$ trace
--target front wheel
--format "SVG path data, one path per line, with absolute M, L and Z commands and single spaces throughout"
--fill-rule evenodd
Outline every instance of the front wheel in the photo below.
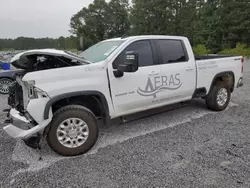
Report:
M 75 156 L 83 154 L 90 150 L 96 142 L 98 138 L 99 132 L 98 123 L 96 118 L 94 114 L 88 109 L 82 106 L 78 105 L 70 105 L 61 108 L 55 113 L 49 130 L 47 136 L 47 141 L 52 150 L 61 155 L 66 156 Z
M 210 92 L 207 97 L 206 102 L 209 109 L 215 111 L 222 111 L 226 109 L 230 101 L 231 95 L 230 89 L 229 85 L 225 82 L 217 82 L 212 88 Z

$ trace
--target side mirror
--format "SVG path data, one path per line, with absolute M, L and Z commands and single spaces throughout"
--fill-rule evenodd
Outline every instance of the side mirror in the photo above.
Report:
M 136 52 L 126 52 L 125 54 L 125 58 L 124 62 L 121 62 L 118 66 L 117 70 L 121 72 L 136 72 L 138 69 L 138 53 Z

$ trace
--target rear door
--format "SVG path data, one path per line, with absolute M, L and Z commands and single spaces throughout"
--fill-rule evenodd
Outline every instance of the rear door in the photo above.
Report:
M 161 84 L 162 84 L 160 88 L 161 92 L 159 94 L 160 102 L 166 104 L 175 103 L 179 101 L 183 101 L 191 99 L 196 87 L 196 67 L 194 59 L 189 57 L 183 41 L 182 40 L 168 39 L 158 39 L 160 40 L 155 40 L 159 57 L 159 62 L 162 76 L 161 80 Z
M 117 116 L 129 114 L 143 110 L 150 109 L 155 104 L 152 101 L 152 97 L 154 94 L 154 90 L 153 79 L 151 82 L 151 77 L 154 77 L 156 75 L 161 76 L 160 65 L 157 65 L 155 60 L 156 54 L 154 53 L 155 49 L 150 40 L 140 40 L 132 43 L 127 46 L 120 54 L 113 63 L 109 65 L 109 76 L 110 82 L 111 96 L 113 101 L 113 105 Z M 117 78 L 115 77 L 113 72 L 117 67 L 120 62 L 124 62 L 125 58 L 125 53 L 128 51 L 134 51 L 138 53 L 139 63 L 139 68 L 137 72 L 131 73 L 124 73 L 123 77 Z

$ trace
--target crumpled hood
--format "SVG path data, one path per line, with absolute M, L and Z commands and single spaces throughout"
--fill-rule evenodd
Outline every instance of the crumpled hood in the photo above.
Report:
M 89 64 L 91 62 L 89 62 L 85 60 L 81 57 L 76 54 L 68 52 L 62 51 L 63 50 L 49 49 L 39 49 L 35 50 L 30 50 L 23 52 L 19 53 L 13 57 L 10 61 L 10 62 L 14 67 L 22 69 L 27 69 L 27 56 L 36 55 L 47 55 L 61 57 L 65 57 L 74 60 L 76 60 L 80 62 Z

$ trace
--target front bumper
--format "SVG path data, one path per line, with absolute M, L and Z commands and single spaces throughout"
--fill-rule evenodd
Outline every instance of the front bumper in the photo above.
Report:
M 27 110 L 28 116 L 25 117 L 20 115 L 18 111 L 14 109 L 11 109 L 9 113 L 10 118 L 13 120 L 13 123 L 8 124 L 7 126 L 3 127 L 3 130 L 10 136 L 14 138 L 26 139 L 29 138 L 38 133 L 42 133 L 43 130 L 48 126 L 51 121 L 53 116 L 51 108 L 50 110 L 48 119 L 44 119 L 44 109 L 46 105 L 49 100 L 49 98 L 37 98 L 39 99 L 34 99 L 29 101 L 29 103 L 27 107 Z M 31 118 L 33 122 L 36 122 L 35 124 L 33 123 L 31 125 Z
M 51 119 L 48 119 L 37 125 L 31 128 L 29 128 L 30 126 L 30 121 L 26 118 L 24 116 L 20 116 L 18 111 L 14 110 L 16 109 L 11 109 L 10 112 L 10 118 L 14 119 L 13 120 L 13 123 L 18 122 L 19 126 L 16 126 L 13 124 L 12 123 L 7 125 L 8 126 L 3 127 L 3 130 L 10 136 L 14 138 L 25 139 L 29 138 L 33 135 L 40 132 L 41 131 L 43 131 L 46 126 L 50 123 Z M 22 124 L 24 125 L 22 128 L 19 128 L 21 123 Z M 27 129 L 23 128 L 24 127 L 28 128 Z

